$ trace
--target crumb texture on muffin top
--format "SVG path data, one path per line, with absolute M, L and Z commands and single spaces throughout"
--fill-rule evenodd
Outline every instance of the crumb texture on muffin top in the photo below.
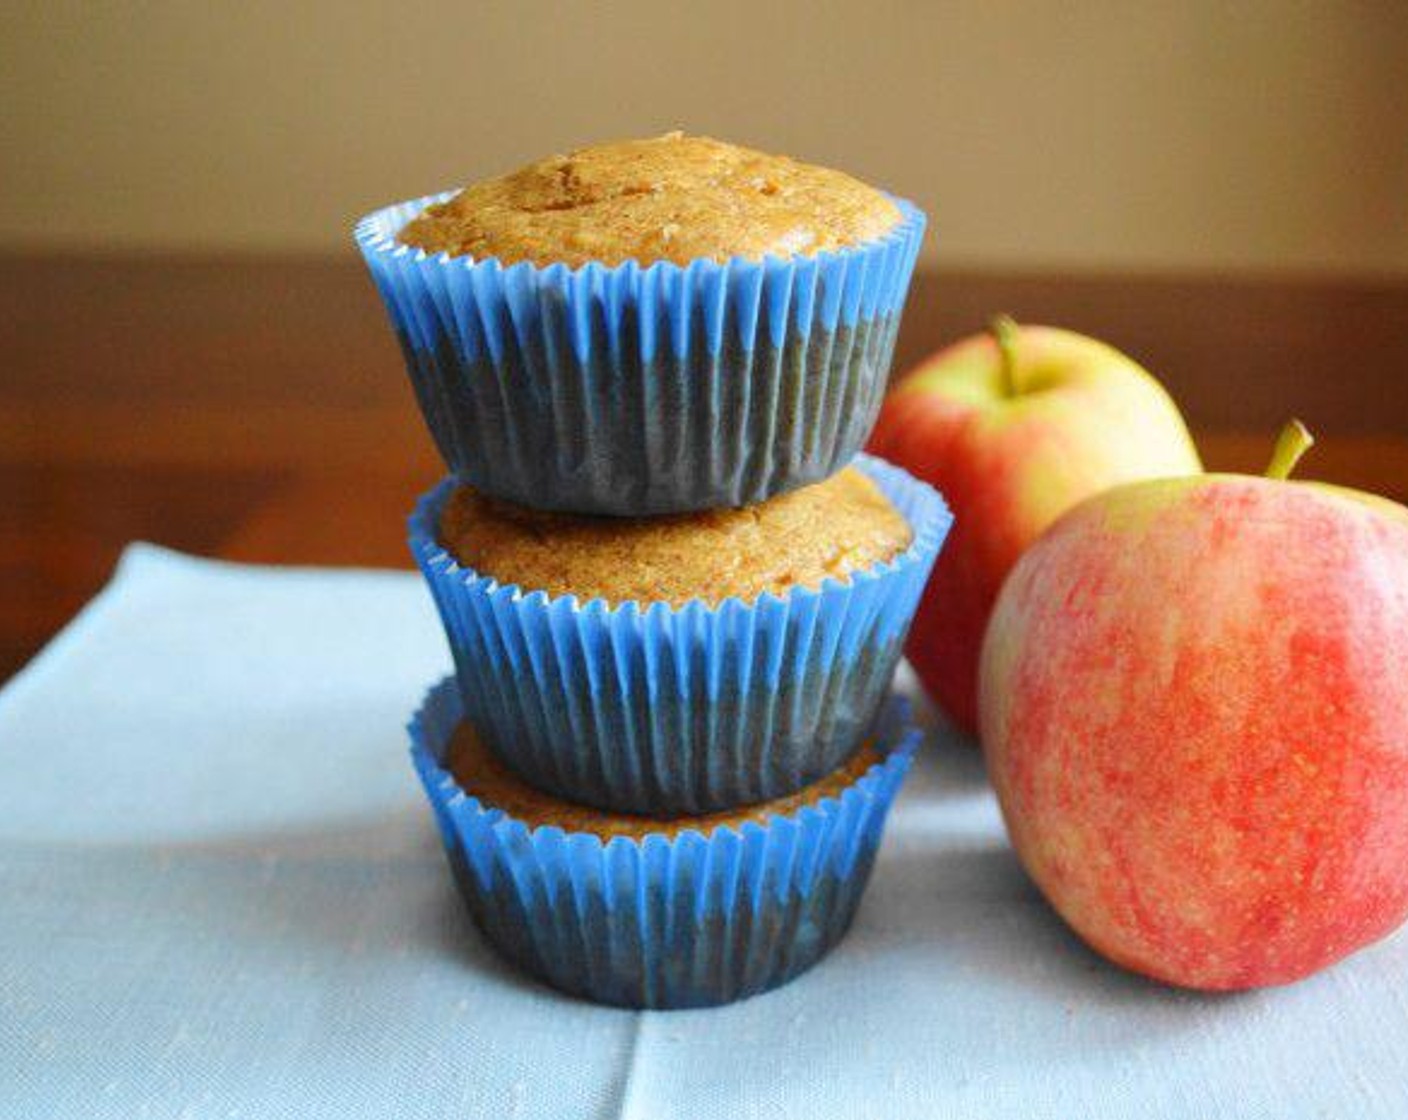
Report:
M 683 265 L 700 257 L 722 262 L 736 256 L 752 259 L 809 255 L 874 239 L 898 224 L 901 212 L 883 193 L 843 173 L 707 138 L 672 132 L 659 137 L 602 144 L 537 161 L 510 174 L 471 185 L 448 201 L 429 207 L 400 231 L 398 241 L 429 252 L 540 265 L 562 262 L 573 268 L 593 260 L 614 266 L 632 258 L 644 265 L 661 259 Z
M 780 596 L 796 586 L 815 588 L 827 577 L 844 581 L 849 573 L 888 560 L 907 548 L 913 538 L 910 526 L 868 477 L 852 466 L 826 480 L 750 506 L 634 519 L 579 515 L 535 510 L 491 499 L 466 486 L 457 486 L 440 515 L 439 543 L 462 564 L 503 583 L 556 596 L 574 594 L 582 601 L 598 598 L 617 604 L 633 600 L 644 606 L 660 600 L 678 607 L 695 598 L 714 606 L 730 596 L 750 602 L 766 591 Z
M 738 826 L 750 820 L 763 824 L 772 816 L 788 816 L 827 797 L 837 797 L 883 758 L 873 743 L 865 743 L 843 766 L 786 797 L 705 815 L 663 818 L 611 812 L 564 801 L 532 787 L 516 776 L 484 743 L 470 722 L 464 719 L 456 729 L 450 743 L 445 764 L 461 789 L 479 799 L 487 808 L 497 808 L 530 827 L 554 825 L 570 832 L 587 832 L 606 839 L 616 836 L 641 837 L 651 832 L 674 836 L 689 828 L 705 833 L 724 825 Z

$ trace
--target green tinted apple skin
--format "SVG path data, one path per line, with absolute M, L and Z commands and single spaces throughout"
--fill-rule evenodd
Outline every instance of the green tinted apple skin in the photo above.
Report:
M 1018 562 L 997 602 L 981 660 L 981 722 L 988 767 L 1013 844 L 1029 873 L 1058 912 L 1091 946 L 1118 964 L 1174 985 L 1221 990 L 1281 984 L 1307 976 L 1398 928 L 1408 913 L 1408 510 L 1385 500 L 1335 487 L 1209 474 L 1200 478 L 1133 484 L 1094 497 L 1058 521 Z
M 1197 473 L 1202 467 L 1181 415 L 1159 383 L 1125 355 L 1093 339 L 1054 327 L 1022 326 L 1015 335 L 1015 384 L 1008 385 L 998 347 L 989 334 L 974 336 L 936 354 L 904 379 L 887 398 L 868 448 L 940 489 L 957 517 L 911 628 L 906 654 L 928 692 L 964 730 L 977 729 L 977 660 L 992 605 L 1008 572 L 1024 550 L 1054 519 L 1091 494 L 1126 481 Z

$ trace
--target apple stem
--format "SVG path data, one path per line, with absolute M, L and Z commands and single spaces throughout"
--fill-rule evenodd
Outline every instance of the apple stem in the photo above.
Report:
M 1019 329 L 1017 323 L 1009 314 L 999 314 L 990 321 L 988 329 L 998 348 L 1001 362 L 1000 377 L 1003 395 L 1009 398 L 1018 395 L 1019 389 L 1017 383 L 1017 348 Z
M 1265 472 L 1267 478 L 1277 480 L 1287 480 L 1303 455 L 1315 442 L 1314 437 L 1300 420 L 1292 419 L 1282 428 L 1274 447 L 1270 462 Z

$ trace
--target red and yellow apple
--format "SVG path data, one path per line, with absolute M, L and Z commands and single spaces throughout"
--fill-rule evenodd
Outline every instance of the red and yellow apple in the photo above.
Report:
M 1126 485 L 1090 499 L 1058 521 L 1017 563 L 996 604 L 981 661 L 981 727 L 989 772 L 1019 859 L 1056 910 L 1095 949 L 1119 964 L 1169 983 L 1201 989 L 1238 989 L 1295 981 L 1390 933 L 1408 917 L 1408 509 L 1378 497 L 1331 486 L 1284 481 L 1307 438 L 1297 424 L 1284 432 L 1267 478 L 1216 474 Z
M 902 380 L 887 397 L 869 448 L 940 489 L 957 518 L 916 615 L 905 652 L 928 692 L 964 730 L 976 730 L 977 659 L 992 605 L 1012 565 L 1037 536 L 1063 512 L 1095 492 L 1132 480 L 1198 473 L 1201 464 L 1179 411 L 1159 383 L 1127 356 L 1094 339 L 1056 328 L 1017 325 L 999 318 L 990 334 L 971 337 L 934 355 Z

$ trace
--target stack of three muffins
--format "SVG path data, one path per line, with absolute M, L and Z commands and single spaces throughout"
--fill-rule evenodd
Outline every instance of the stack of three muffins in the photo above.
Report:
M 432 692 L 412 725 L 413 754 L 457 878 L 481 929 L 504 954 L 555 986 L 591 999 L 634 1007 L 715 1005 L 780 984 L 818 960 L 848 927 L 917 737 L 901 703 L 884 701 L 906 630 L 951 518 L 938 495 L 896 468 L 857 454 L 875 420 L 924 220 L 919 211 L 840 174 L 704 139 L 669 135 L 558 156 L 456 194 L 391 206 L 362 220 L 356 235 L 399 335 L 419 401 L 453 476 L 423 498 L 411 520 L 411 543 L 447 630 L 457 674 Z

